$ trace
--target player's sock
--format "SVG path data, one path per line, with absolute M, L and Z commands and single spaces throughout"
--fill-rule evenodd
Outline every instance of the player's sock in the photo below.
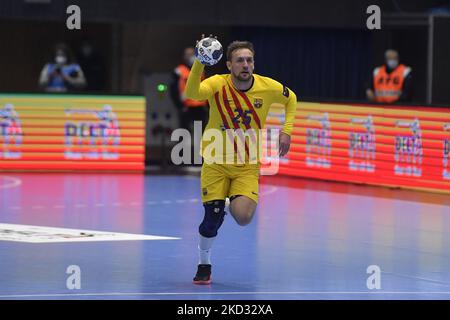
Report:
M 208 238 L 201 235 L 199 235 L 199 247 L 198 245 L 199 253 L 199 264 L 211 264 L 211 251 L 212 245 L 215 239 L 215 237 Z

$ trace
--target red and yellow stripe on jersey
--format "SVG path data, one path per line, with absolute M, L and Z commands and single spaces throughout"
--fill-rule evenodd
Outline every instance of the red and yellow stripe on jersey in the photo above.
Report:
M 273 79 L 253 74 L 253 83 L 249 90 L 244 92 L 237 89 L 232 82 L 230 74 L 215 75 L 201 82 L 201 77 L 204 67 L 197 59 L 193 65 L 187 83 L 185 93 L 186 97 L 197 100 L 208 100 L 210 105 L 209 118 L 202 140 L 202 154 L 206 161 L 208 145 L 215 141 L 210 137 L 215 134 L 209 129 L 215 129 L 220 131 L 223 143 L 222 155 L 212 153 L 213 157 L 223 157 L 224 161 L 235 161 L 239 157 L 240 161 L 249 162 L 249 143 L 257 143 L 260 133 L 260 129 L 264 128 L 267 115 L 271 105 L 277 103 L 285 106 L 285 121 L 282 132 L 291 135 L 297 103 L 296 95 L 289 89 Z M 245 147 L 245 156 L 237 152 L 239 144 Z M 232 148 L 227 148 L 226 144 L 232 142 Z M 237 133 L 234 137 L 232 132 Z

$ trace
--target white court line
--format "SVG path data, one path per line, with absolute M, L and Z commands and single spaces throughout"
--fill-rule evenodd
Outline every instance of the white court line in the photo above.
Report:
M 266 196 L 275 192 L 278 190 L 278 187 L 274 186 L 271 186 L 271 189 L 267 190 L 263 191 L 265 192 L 260 193 L 260 196 Z
M 117 232 L 99 231 L 82 229 L 62 228 L 30 225 L 8 224 L 0 223 L 0 241 L 10 241 L 32 243 L 79 242 L 106 241 L 118 241 L 141 240 L 180 240 L 181 238 L 151 235 L 122 233 Z
M 161 201 L 148 201 L 147 203 L 148 205 L 165 204 L 171 204 L 174 202 L 171 200 L 165 200 Z M 200 200 L 196 198 L 192 198 L 190 199 L 178 199 L 174 201 L 177 203 L 187 203 L 185 202 L 195 203 Z M 277 191 L 279 187 L 272 186 L 270 189 L 265 191 L 260 194 L 260 196 L 266 196 Z M 45 206 L 35 205 L 31 208 L 35 210 L 41 209 L 45 209 Z M 88 206 L 85 204 L 75 204 L 74 207 L 77 208 L 85 208 Z M 116 202 L 111 205 L 114 207 L 120 207 L 124 205 L 124 204 L 120 202 Z M 52 207 L 56 209 L 62 209 L 66 207 L 63 205 L 53 205 Z M 142 204 L 138 202 L 132 202 L 128 205 L 138 206 Z M 106 205 L 102 203 L 98 203 L 94 205 L 97 207 L 103 207 Z M 0 188 L 13 187 L 15 186 L 7 186 L 3 185 Z M 16 186 L 21 184 L 21 180 L 17 180 L 17 185 Z M 10 209 L 19 210 L 17 206 Z
M 2 185 L 0 185 L 0 189 L 7 189 L 17 187 L 21 185 L 22 184 L 22 180 L 21 179 L 9 176 L 2 176 L 2 178 L 7 179 L 11 179 L 12 181 L 13 182 L 6 183 Z
M 434 294 L 444 294 L 442 295 L 450 294 L 450 292 L 412 292 L 390 291 L 354 291 L 342 292 L 338 291 L 336 292 L 328 291 L 323 292 L 319 291 L 294 291 L 292 292 L 146 292 L 142 292 L 132 293 L 128 292 L 90 293 L 75 293 L 71 294 L 67 293 L 53 294 L 22 294 L 0 295 L 0 298 L 14 298 L 37 297 L 60 297 L 83 296 L 161 296 L 166 295 L 170 296 L 185 295 L 193 295 L 197 296 L 202 295 L 302 295 L 309 294 L 307 295 L 316 294 L 321 295 L 336 294 L 340 295 L 341 294 L 362 295 L 367 294 L 371 295 L 394 294 L 392 295 L 401 294 L 425 295 Z

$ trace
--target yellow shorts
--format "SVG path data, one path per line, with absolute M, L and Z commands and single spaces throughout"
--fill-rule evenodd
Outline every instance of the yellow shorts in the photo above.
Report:
M 260 168 L 260 164 L 244 164 L 240 165 L 224 164 L 208 164 L 204 163 L 201 172 L 201 182 L 202 202 L 205 202 L 219 199 L 223 199 L 237 195 L 242 195 L 254 200 L 257 204 L 258 200 Z

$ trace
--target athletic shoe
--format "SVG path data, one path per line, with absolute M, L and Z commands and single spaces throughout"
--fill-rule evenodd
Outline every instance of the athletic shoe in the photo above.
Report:
M 212 280 L 211 275 L 211 264 L 200 264 L 199 263 L 197 272 L 193 280 L 193 283 L 199 285 L 207 285 L 211 284 Z

